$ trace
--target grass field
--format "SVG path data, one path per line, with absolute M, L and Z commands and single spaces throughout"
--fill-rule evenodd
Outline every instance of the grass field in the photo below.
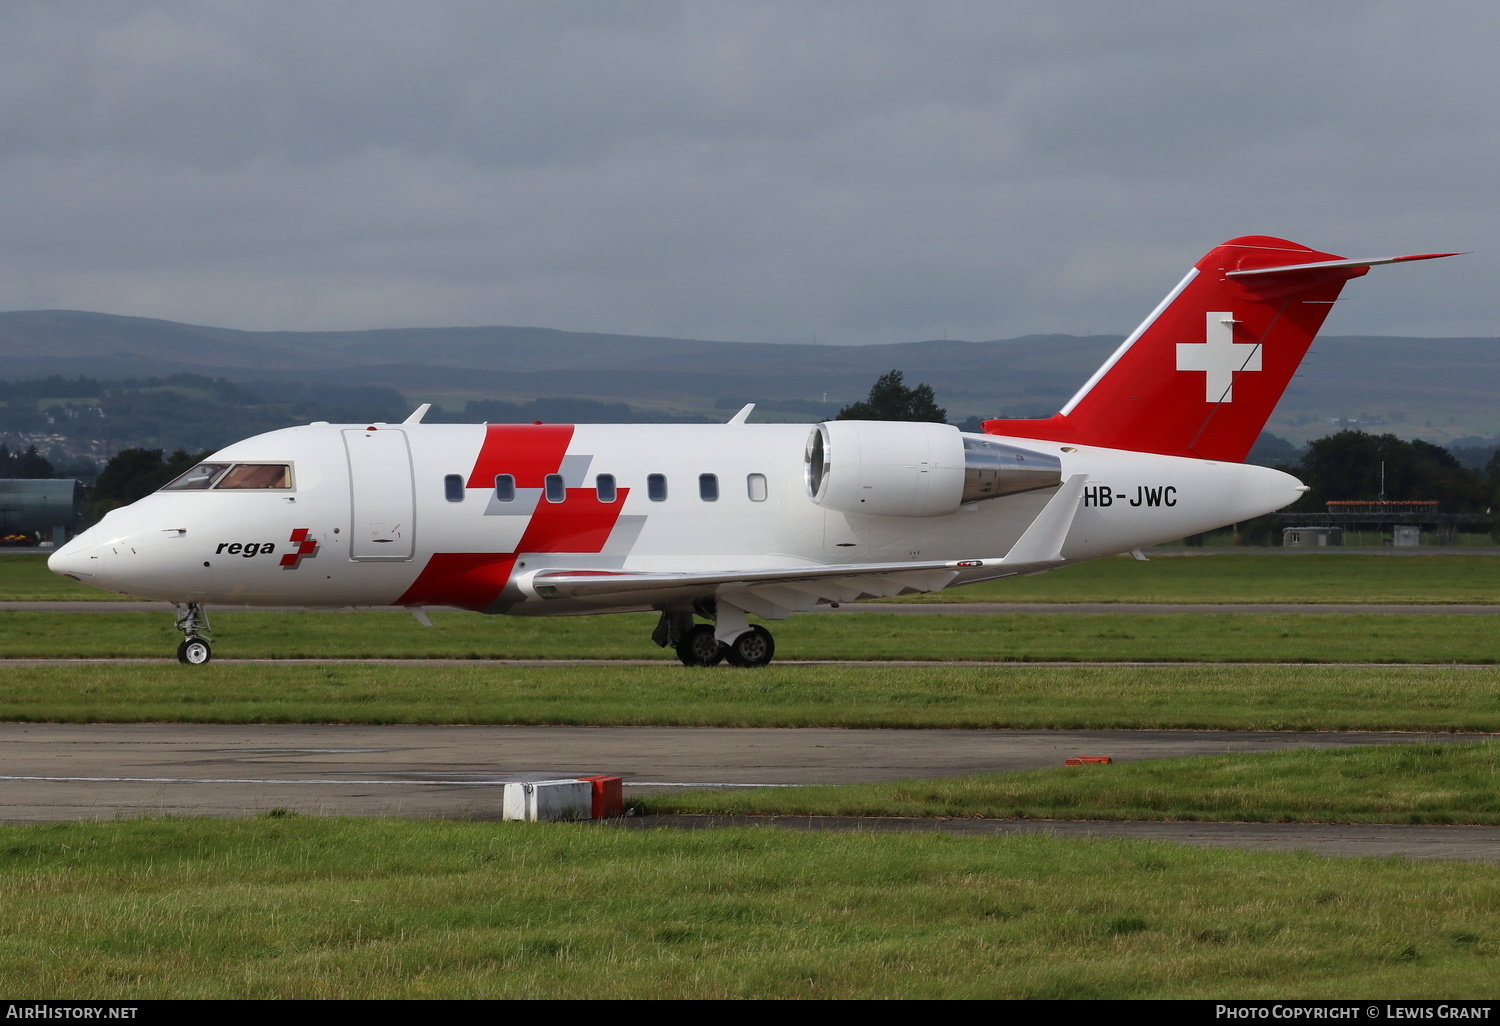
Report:
M 1500 871 L 1496 867 L 1203 850 L 1165 844 L 739 830 L 642 832 L 603 827 L 290 818 L 230 822 L 165 820 L 0 828 L 0 980 L 27 997 L 1341 997 L 1492 997 L 1500 992 Z M 775 625 L 780 659 L 1011 660 L 1004 666 L 791 666 L 687 671 L 650 643 L 648 615 L 535 620 L 437 612 L 428 630 L 401 612 L 215 614 L 219 655 L 287 660 L 187 668 L 166 661 L 178 639 L 168 616 L 123 610 L 110 614 L 0 613 L 0 656 L 157 656 L 153 662 L 7 666 L 0 675 L 0 718 L 29 721 L 671 724 L 737 726 L 1500 730 L 1500 666 L 1403 666 L 1399 663 L 1494 663 L 1500 650 L 1487 616 L 1274 615 L 800 616 Z M 971 816 L 1497 822 L 1495 745 L 1475 744 L 1208 758 L 945 781 L 652 797 L 650 809 Z M 1500 593 L 1500 560 L 1493 556 L 1386 557 L 1315 554 L 1114 559 L 938 596 L 938 600 L 1489 603 Z M 46 572 L 39 556 L 0 558 L 0 599 L 108 599 Z M 476 661 L 502 657 L 659 659 L 654 665 L 516 667 Z M 321 656 L 461 657 L 474 663 L 335 665 L 294 661 Z M 1034 666 L 1023 660 L 1168 660 L 1172 666 Z
M 222 822 L 167 820 L 0 828 L 0 888 L 8 926 L 0 935 L 0 976 L 10 993 L 38 998 L 766 997 L 1273 998 L 1492 997 L 1500 987 L 1500 873 L 1487 866 L 1250 853 L 1137 842 L 858 834 L 801 834 L 782 830 L 636 831 L 595 826 L 292 819 Z
M 51 573 L 46 566 L 47 553 L 8 553 L 0 555 L 0 601 L 130 601 L 130 597 L 89 587 Z
M 1097 614 L 915 615 L 862 612 L 805 614 L 772 624 L 779 661 L 806 659 L 1001 661 L 1068 661 L 1489 663 L 1500 659 L 1500 620 L 1467 614 Z M 460 612 L 433 612 L 429 629 L 401 611 L 361 610 L 299 613 L 234 612 L 213 614 L 217 657 L 293 659 L 390 657 L 425 658 L 655 659 L 675 663 L 674 654 L 651 643 L 652 613 L 556 618 L 492 617 Z M 0 611 L 0 657 L 170 657 L 180 639 L 169 614 L 131 611 L 83 614 Z
M 1040 819 L 1469 824 L 1500 824 L 1500 744 L 1479 742 L 1465 745 L 1402 745 L 1166 759 L 1116 765 L 1092 765 L 949 779 L 931 779 L 848 785 L 653 794 L 634 801 L 641 812 L 743 815 L 879 816 Z
M 1433 604 L 1489 604 L 1500 602 L 1500 554 L 1436 554 L 1415 556 L 1285 551 L 1246 553 L 1189 554 L 1180 550 L 1170 553 L 1154 550 L 1146 563 L 1125 556 L 1102 559 L 1034 577 L 996 581 L 898 601 L 976 602 L 1313 603 Z
M 181 666 L 175 663 L 8 666 L 0 676 L 0 719 L 35 722 L 416 723 L 1084 729 L 1121 727 L 1162 729 L 1500 731 L 1500 668 L 1255 666 L 1109 667 L 894 667 L 774 666 L 760 671 L 690 670 L 676 665 L 533 667 L 467 664 L 385 666 L 296 664 Z
M 1034 577 L 1008 579 L 900 601 L 1107 602 L 1352 603 L 1500 603 L 1500 550 L 1492 554 L 1452 553 L 1406 556 L 1276 550 L 1228 554 L 1186 554 L 1183 549 L 1153 552 L 1148 563 L 1125 557 L 1107 558 Z M 0 601 L 126 600 L 125 596 L 93 589 L 47 572 L 42 553 L 0 556 Z

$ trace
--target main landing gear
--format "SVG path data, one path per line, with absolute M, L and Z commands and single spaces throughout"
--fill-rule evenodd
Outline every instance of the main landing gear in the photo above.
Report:
M 180 604 L 175 626 L 183 634 L 184 639 L 177 649 L 178 662 L 188 665 L 202 665 L 208 663 L 212 657 L 211 643 L 211 628 L 205 611 L 200 603 L 188 603 L 184 609 Z
M 771 633 L 760 625 L 750 625 L 729 643 L 717 641 L 714 625 L 694 622 L 692 613 L 664 611 L 651 638 L 661 647 L 672 647 L 683 665 L 693 667 L 710 667 L 726 661 L 731 665 L 744 668 L 768 666 L 774 656 L 775 646 Z
M 748 630 L 741 634 L 726 646 L 725 658 L 731 665 L 739 667 L 759 667 L 769 665 L 774 655 L 774 641 L 770 632 L 760 625 L 751 625 Z

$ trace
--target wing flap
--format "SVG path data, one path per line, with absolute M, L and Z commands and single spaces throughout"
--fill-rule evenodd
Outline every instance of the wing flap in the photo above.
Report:
M 962 568 L 999 567 L 1003 558 L 959 561 L 824 565 L 752 571 L 712 572 L 647 572 L 541 569 L 517 578 L 516 584 L 525 594 L 542 599 L 592 599 L 658 591 L 691 590 L 699 594 L 727 595 L 752 590 L 764 594 L 766 600 L 792 611 L 820 601 L 851 601 L 863 597 L 880 597 L 918 591 L 938 590 L 956 577 Z

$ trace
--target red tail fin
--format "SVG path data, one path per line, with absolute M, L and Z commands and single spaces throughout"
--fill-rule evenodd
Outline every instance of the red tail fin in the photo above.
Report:
M 1234 239 L 1209 252 L 1057 415 L 1045 420 L 995 420 L 984 423 L 985 432 L 1206 459 L 1242 462 L 1260 433 L 1346 281 L 1364 275 L 1372 265 L 1455 255 L 1442 253 L 1350 261 L 1277 238 L 1250 236 Z

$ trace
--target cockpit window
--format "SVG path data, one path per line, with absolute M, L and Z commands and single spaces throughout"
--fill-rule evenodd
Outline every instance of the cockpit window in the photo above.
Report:
M 286 464 L 237 464 L 214 483 L 213 488 L 218 489 L 291 489 L 291 467 Z
M 289 464 L 251 463 L 232 464 L 224 463 L 202 463 L 162 487 L 162 490 L 203 490 L 207 489 L 264 490 L 290 490 L 292 486 L 291 468 Z
M 198 465 L 167 484 L 160 490 L 201 490 L 209 488 L 212 484 L 231 465 L 222 463 L 204 463 Z

